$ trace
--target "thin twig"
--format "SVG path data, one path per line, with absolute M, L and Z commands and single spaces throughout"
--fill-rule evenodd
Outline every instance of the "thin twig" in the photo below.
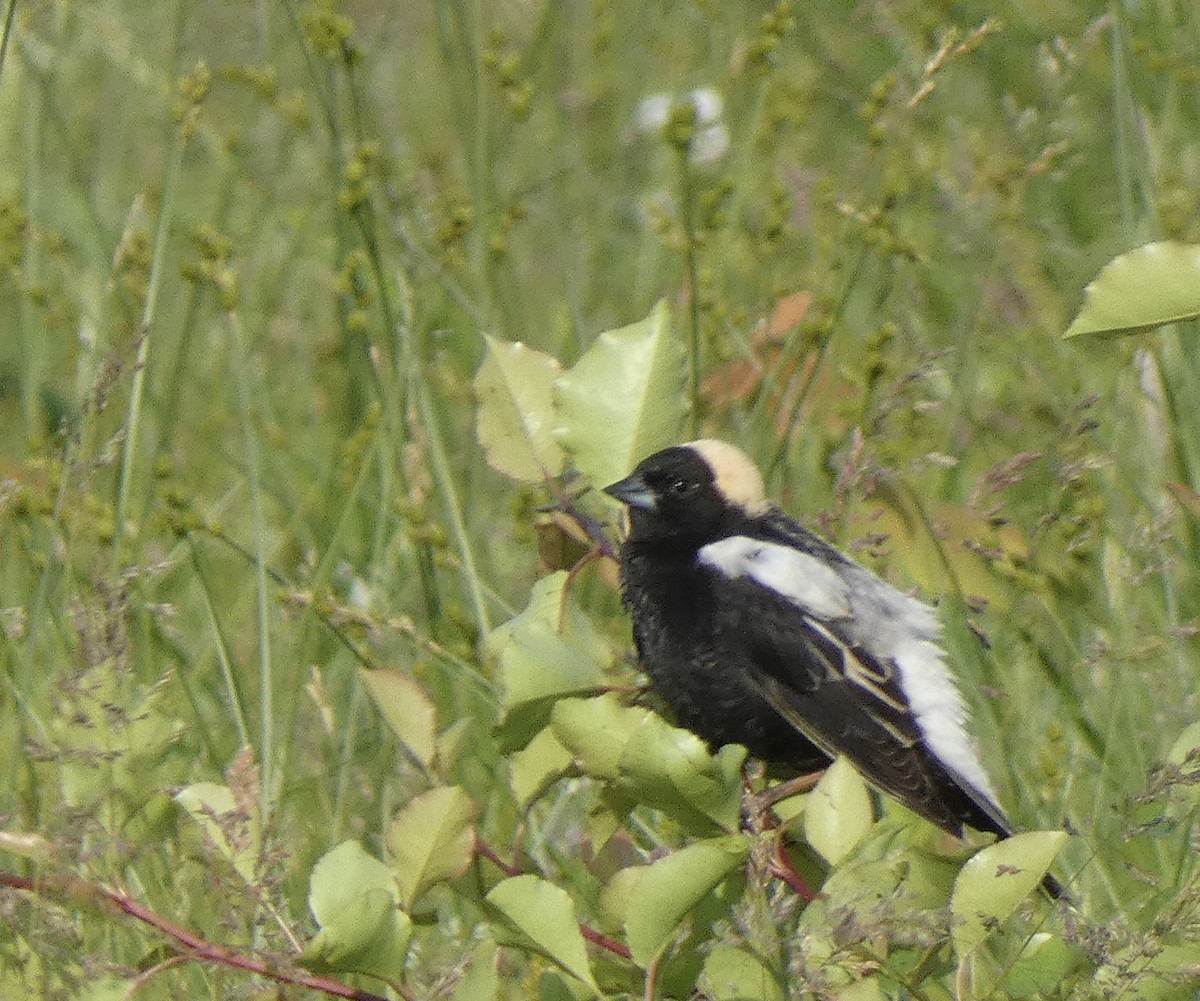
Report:
M 588 926 L 581 923 L 578 928 L 585 939 L 606 950 L 625 959 L 631 959 L 631 953 L 628 947 L 616 941 Z
M 0 885 L 42 897 L 59 896 L 68 897 L 74 903 L 91 903 L 102 910 L 112 910 L 131 917 L 153 928 L 172 941 L 184 959 L 236 968 L 277 982 L 292 984 L 353 1001 L 388 1001 L 383 996 L 355 988 L 327 977 L 308 974 L 296 969 L 286 969 L 211 942 L 153 912 L 123 892 L 106 888 L 75 877 L 42 876 L 35 879 L 0 871 Z M 412 993 L 398 987 L 406 1001 L 413 1001 Z
M 522 870 L 517 859 L 510 863 L 504 861 L 477 833 L 475 839 L 475 850 L 476 854 L 488 860 L 499 869 L 508 877 L 514 877 L 522 874 Z

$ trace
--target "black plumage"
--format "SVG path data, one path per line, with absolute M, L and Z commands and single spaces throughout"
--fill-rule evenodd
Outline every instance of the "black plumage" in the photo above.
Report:
M 961 836 L 965 825 L 1004 837 L 1013 833 L 966 732 L 967 714 L 940 646 L 940 625 L 933 609 L 895 589 L 766 502 L 759 473 L 744 453 L 722 442 L 700 441 L 655 453 L 606 491 L 629 507 L 630 530 L 620 552 L 621 593 L 633 619 L 635 643 L 647 675 L 679 722 L 714 746 L 740 742 L 759 759 L 803 771 L 818 771 L 836 754 L 845 754 L 866 780 L 942 828 Z M 1057 895 L 1061 887 L 1049 876 L 1046 887 Z

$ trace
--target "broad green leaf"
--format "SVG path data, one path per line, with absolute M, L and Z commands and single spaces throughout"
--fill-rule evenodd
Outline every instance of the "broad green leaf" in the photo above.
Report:
M 859 911 L 876 907 L 880 901 L 902 897 L 907 905 L 935 909 L 946 905 L 955 868 L 939 860 L 923 858 L 915 852 L 902 852 L 885 858 L 864 859 L 857 857 L 843 863 L 833 870 L 821 886 L 821 894 L 831 907 Z M 937 884 L 930 886 L 932 880 L 938 880 Z
M 646 319 L 626 327 L 600 334 L 576 365 L 557 380 L 555 390 L 561 437 L 577 468 L 595 484 L 605 485 L 626 476 L 641 459 L 662 448 L 679 442 L 687 413 L 685 353 L 673 330 L 666 302 L 660 302 Z
M 745 871 L 743 867 L 733 872 L 706 895 L 691 909 L 674 940 L 675 944 L 661 957 L 656 983 L 660 986 L 659 996 L 666 998 L 691 998 L 696 996 L 698 982 L 703 970 L 703 954 L 723 933 L 716 932 L 714 926 L 719 922 L 725 926 L 735 920 L 735 910 L 745 899 Z
M 839 757 L 825 773 L 808 797 L 803 815 L 803 824 L 805 836 L 809 843 L 834 868 L 851 854 L 875 822 L 870 794 L 865 784 L 852 765 L 845 758 Z
M 1200 722 L 1193 722 L 1184 728 L 1176 739 L 1167 755 L 1167 761 L 1173 765 L 1182 766 L 1195 761 L 1196 756 L 1200 749 Z
M 798 818 L 802 815 L 808 800 L 808 792 L 806 792 L 784 798 L 773 804 L 771 810 L 782 826 L 786 826 L 799 830 Z
M 549 785 L 572 769 L 573 761 L 571 752 L 560 743 L 552 729 L 546 728 L 538 733 L 524 749 L 512 753 L 510 757 L 510 784 L 519 806 L 524 809 L 547 789 Z
M 501 684 L 502 734 L 506 751 L 522 745 L 547 724 L 554 701 L 562 696 L 594 691 L 607 683 L 605 671 L 614 662 L 613 650 L 567 593 L 568 574 L 561 570 L 536 582 L 526 609 L 510 621 L 494 629 L 485 642 L 485 653 L 498 664 Z
M 436 739 L 436 760 L 440 774 L 448 774 L 457 762 L 466 745 L 471 723 L 469 719 L 463 718 L 457 720 L 440 733 Z
M 649 870 L 649 866 L 635 865 L 618 870 L 607 882 L 601 894 L 599 915 L 602 929 L 609 932 L 623 934 L 631 911 L 640 905 L 637 890 L 643 875 Z
M 703 970 L 705 996 L 717 1001 L 785 1001 L 786 994 L 777 975 L 766 966 L 759 957 L 746 949 L 721 946 L 712 951 L 705 960 Z
M 200 824 L 209 840 L 247 883 L 253 883 L 256 879 L 261 846 L 261 827 L 256 809 L 247 814 L 239 809 L 232 790 L 227 786 L 202 781 L 188 786 L 176 793 L 174 799 L 196 821 Z
M 836 1001 L 886 1001 L 888 995 L 884 990 L 879 978 L 875 976 L 870 976 L 856 981 L 837 991 L 835 995 Z
M 588 986 L 555 968 L 545 968 L 538 981 L 536 997 L 538 1001 L 589 1001 L 594 995 Z
M 400 892 L 401 903 L 407 911 L 431 885 L 460 876 L 470 863 L 474 849 L 474 830 L 472 824 L 475 811 L 474 803 L 462 789 L 456 786 L 434 788 L 412 799 L 397 815 L 389 826 L 386 838 L 391 863 Z
M 556 419 L 553 401 L 553 387 L 562 369 L 555 358 L 519 343 L 506 343 L 487 335 L 485 356 L 473 382 L 479 403 L 476 426 L 478 439 L 484 448 L 488 463 L 499 472 L 523 482 L 536 483 L 562 472 L 564 455 L 562 447 L 554 434 Z
M 951 900 L 951 909 L 956 920 L 952 933 L 958 955 L 965 956 L 987 938 L 991 928 L 1011 915 L 1023 899 L 1038 887 L 1058 852 L 1068 837 L 1063 831 L 1035 831 L 1018 834 L 982 849 L 965 864 L 956 880 Z
M 596 853 L 601 851 L 611 838 L 622 826 L 627 816 L 638 804 L 637 798 L 627 789 L 615 783 L 602 783 L 595 801 L 589 810 L 587 818 L 587 832 Z
M 1016 960 L 1004 974 L 1002 986 L 1006 995 L 1013 998 L 1024 998 L 1042 992 L 1050 992 L 1061 985 L 1070 973 L 1084 962 L 1084 955 L 1078 946 L 1070 945 L 1060 938 L 1047 932 L 1040 932 L 1032 935 Z
M 377 706 L 394 734 L 422 766 L 428 767 L 433 760 L 436 750 L 436 710 L 418 682 L 406 674 L 388 669 L 364 670 L 360 675 Z
M 399 907 L 399 895 L 395 877 L 389 867 L 366 852 L 357 841 L 346 841 L 331 850 L 314 867 L 310 879 L 309 906 L 321 929 L 299 956 L 300 964 L 316 972 L 358 971 L 393 980 L 401 979 L 412 928 L 411 919 Z
M 579 927 L 573 901 L 563 889 L 534 875 L 523 875 L 503 880 L 487 894 L 486 901 L 503 922 L 503 927 L 497 927 L 499 944 L 511 946 L 543 956 L 599 994 L 589 963 L 585 941 Z
M 495 941 L 490 938 L 486 938 L 475 946 L 468 965 L 453 992 L 452 1001 L 498 1001 L 500 986 L 498 968 L 499 951 Z
M 73 1001 L 125 1001 L 137 993 L 138 981 L 121 979 L 112 974 L 102 974 L 90 979 L 71 994 Z M 21 994 L 13 993 L 6 995 L 11 998 L 28 994 L 22 990 Z
M 670 941 L 680 925 L 694 907 L 732 872 L 742 866 L 749 853 L 750 843 L 747 837 L 737 834 L 691 844 L 653 863 L 640 878 L 637 885 L 637 905 L 629 911 L 626 923 L 627 939 L 634 961 L 645 968 Z
M 585 699 L 562 699 L 555 704 L 551 716 L 551 725 L 557 737 L 573 756 L 585 773 L 596 778 L 615 779 L 619 777 L 621 760 L 628 742 L 635 731 L 652 714 L 648 708 L 624 706 L 614 694 Z
M 742 794 L 741 766 L 747 753 L 740 745 L 725 745 L 713 756 L 703 741 L 689 731 L 671 726 L 656 714 L 648 713 L 631 733 L 620 762 L 621 782 L 638 800 L 672 815 L 692 833 L 702 835 L 736 831 L 740 825 L 740 810 Z
M 1140 332 L 1162 325 L 1200 317 L 1200 246 L 1165 241 L 1146 245 L 1119 256 L 1107 264 L 1086 288 L 1083 306 L 1064 336 L 1068 338 L 1086 334 L 1118 335 Z

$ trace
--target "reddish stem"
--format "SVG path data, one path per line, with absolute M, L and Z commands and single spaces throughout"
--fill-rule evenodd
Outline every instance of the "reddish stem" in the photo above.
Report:
M 775 838 L 770 862 L 768 867 L 771 874 L 783 881 L 807 904 L 816 899 L 817 894 L 796 870 L 787 854 L 783 841 L 783 833 L 781 829 Z
M 631 953 L 626 946 L 581 923 L 579 929 L 584 938 L 607 951 L 626 959 L 631 959 Z M 520 875 L 521 871 L 515 860 L 510 864 L 505 861 L 476 833 L 475 846 L 476 853 L 489 861 L 509 877 Z
M 628 947 L 583 924 L 579 924 L 580 931 L 584 938 L 596 945 L 608 951 L 625 959 L 631 959 L 631 953 Z
M 489 861 L 509 877 L 521 875 L 522 871 L 516 859 L 511 863 L 506 862 L 476 833 L 475 840 L 475 849 L 476 853 Z
M 42 896 L 54 891 L 80 902 L 90 901 L 100 906 L 112 908 L 154 928 L 184 950 L 184 956 L 192 960 L 232 967 L 279 982 L 292 984 L 353 1001 L 387 1001 L 382 996 L 355 988 L 329 978 L 276 967 L 269 963 L 210 942 L 154 913 L 124 893 L 98 886 L 76 878 L 51 877 L 27 878 L 0 871 L 0 885 Z

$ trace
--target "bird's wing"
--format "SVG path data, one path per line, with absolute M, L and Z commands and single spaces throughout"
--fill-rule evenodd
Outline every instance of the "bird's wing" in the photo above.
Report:
M 937 642 L 939 627 L 934 610 L 894 589 L 781 515 L 782 527 L 754 536 L 738 534 L 703 547 L 698 561 L 725 579 L 717 589 L 720 624 L 748 647 L 755 671 L 750 679 L 765 699 L 804 736 L 830 755 L 845 754 L 868 780 L 945 829 L 960 831 L 964 820 L 979 828 L 1005 834 L 1010 830 L 965 730 L 966 712 Z

